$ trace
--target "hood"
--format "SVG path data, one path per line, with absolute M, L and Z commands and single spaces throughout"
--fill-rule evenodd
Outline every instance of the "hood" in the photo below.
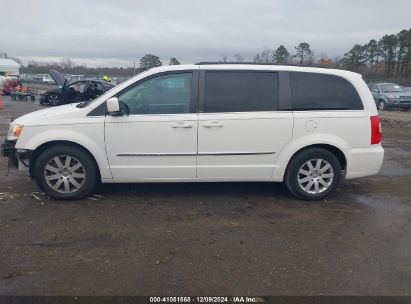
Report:
M 58 86 L 63 87 L 65 84 L 67 80 L 64 78 L 62 74 L 55 70 L 51 70 L 50 72 L 50 76 L 51 76 Z
M 57 120 L 61 117 L 66 117 L 68 113 L 72 113 L 75 117 L 76 113 L 83 110 L 82 108 L 78 108 L 75 106 L 79 103 L 73 103 L 71 104 L 63 105 L 55 107 L 52 107 L 36 111 L 22 116 L 18 118 L 11 123 L 12 125 L 16 124 L 29 125 L 38 125 L 47 124 L 47 120 Z
M 61 94 L 62 92 L 61 93 L 62 88 L 58 87 L 59 88 L 54 88 L 47 90 L 42 93 L 42 95 L 47 95 L 53 93 Z

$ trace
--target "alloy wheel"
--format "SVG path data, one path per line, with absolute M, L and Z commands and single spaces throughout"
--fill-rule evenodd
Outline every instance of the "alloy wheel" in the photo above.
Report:
M 316 159 L 312 159 L 306 162 L 300 167 L 297 177 L 298 183 L 302 190 L 307 193 L 312 194 L 317 194 L 321 193 L 325 191 L 330 187 L 332 183 L 334 178 L 334 174 L 333 169 L 330 163 L 323 159 L 318 158 Z
M 56 95 L 51 95 L 48 97 L 48 101 L 50 105 L 54 106 L 59 105 L 60 101 L 58 96 Z
M 86 174 L 85 169 L 82 163 L 77 159 L 71 156 L 67 155 L 59 155 L 50 159 L 47 163 L 44 169 L 44 176 L 45 180 L 49 187 L 58 192 L 63 193 L 72 193 L 80 189 L 84 184 L 86 180 Z

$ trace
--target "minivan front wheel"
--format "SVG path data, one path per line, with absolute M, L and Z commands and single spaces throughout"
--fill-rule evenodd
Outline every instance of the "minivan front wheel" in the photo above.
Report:
M 98 173 L 95 163 L 87 152 L 79 148 L 68 145 L 57 145 L 49 148 L 42 152 L 35 162 L 34 169 L 34 175 L 37 183 L 42 190 L 51 197 L 62 199 L 79 199 L 91 193 L 97 184 L 98 178 Z
M 378 104 L 378 109 L 381 110 L 385 110 L 386 105 L 384 101 L 379 101 Z
M 334 191 L 338 185 L 341 178 L 341 165 L 335 155 L 328 151 L 320 148 L 312 148 L 301 152 L 292 159 L 287 171 L 285 179 L 286 184 L 291 193 L 292 193 L 298 198 L 306 200 L 320 200 L 324 198 Z

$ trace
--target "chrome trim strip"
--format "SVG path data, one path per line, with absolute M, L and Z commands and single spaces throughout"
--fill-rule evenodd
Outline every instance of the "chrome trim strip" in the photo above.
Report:
M 140 157 L 153 156 L 195 156 L 198 154 L 194 153 L 121 153 L 116 155 L 117 156 L 136 156 Z
M 238 155 L 264 155 L 275 154 L 275 152 L 201 152 L 197 154 L 201 156 L 228 156 L 233 155 L 231 156 Z
M 135 157 L 135 156 L 139 157 L 156 156 L 198 156 L 196 155 L 203 156 L 224 156 L 245 155 L 264 155 L 275 154 L 275 152 L 215 152 L 211 153 L 209 152 L 201 152 L 199 153 L 122 153 L 115 155 L 118 156 Z

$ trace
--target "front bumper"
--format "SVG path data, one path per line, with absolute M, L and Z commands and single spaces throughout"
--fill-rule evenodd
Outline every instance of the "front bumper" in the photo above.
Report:
M 41 104 L 46 103 L 48 102 L 47 97 L 44 95 L 40 95 L 39 100 L 39 101 Z
M 16 149 L 15 147 L 16 141 L 9 141 L 6 138 L 1 146 L 1 153 L 3 157 L 8 157 L 9 160 L 8 163 L 9 168 L 14 168 L 19 170 L 24 171 L 28 170 L 29 166 L 29 160 L 31 155 L 31 151 L 29 150 L 24 150 Z
M 411 107 L 411 99 L 388 99 L 386 105 L 387 107 L 398 108 L 407 108 Z

